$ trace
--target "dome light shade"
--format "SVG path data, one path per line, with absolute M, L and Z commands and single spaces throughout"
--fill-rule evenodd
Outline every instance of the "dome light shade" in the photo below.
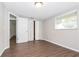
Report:
M 38 8 L 43 6 L 43 2 L 35 2 L 35 6 Z

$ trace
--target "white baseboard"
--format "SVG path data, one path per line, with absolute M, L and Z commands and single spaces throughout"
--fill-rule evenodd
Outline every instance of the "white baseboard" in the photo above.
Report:
M 18 43 L 22 43 L 29 42 L 27 41 L 22 41 L 18 40 L 18 41 L 15 42 Z M 36 39 L 39 40 L 43 40 L 41 39 Z M 34 40 L 29 40 L 29 41 L 33 41 Z
M 29 42 L 27 40 L 23 41 L 25 40 L 17 40 L 16 43 L 20 43 Z
M 5 47 L 7 48 L 4 48 L 0 54 L 0 57 L 3 53 L 8 47 Z
M 58 44 L 58 43 L 47 40 L 45 41 L 47 41 L 55 44 L 68 49 L 76 52 L 79 52 L 79 50 L 77 49 L 72 48 L 61 44 Z M 45 40 L 45 39 L 44 38 L 44 40 Z

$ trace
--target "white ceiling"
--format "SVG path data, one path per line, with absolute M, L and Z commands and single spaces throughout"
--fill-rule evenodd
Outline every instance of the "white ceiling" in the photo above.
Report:
M 4 3 L 7 8 L 12 12 L 13 12 L 18 15 L 22 17 L 31 17 L 42 20 L 42 19 L 46 19 L 52 16 L 54 16 L 63 12 L 74 9 L 75 8 L 76 9 L 79 5 L 79 3 L 75 2 L 76 3 L 72 2 L 74 3 L 68 2 L 44 2 L 44 6 L 39 8 L 36 8 L 34 4 L 34 2 L 6 2 Z

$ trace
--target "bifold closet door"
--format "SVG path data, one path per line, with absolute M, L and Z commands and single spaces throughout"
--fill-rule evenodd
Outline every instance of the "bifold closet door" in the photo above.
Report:
M 17 43 L 27 42 L 29 40 L 28 37 L 28 31 L 29 33 L 28 29 L 29 31 L 28 24 L 28 19 L 26 18 L 18 18 L 17 21 Z
M 35 21 L 35 40 L 40 40 L 40 26 L 38 25 L 40 25 L 39 21 Z

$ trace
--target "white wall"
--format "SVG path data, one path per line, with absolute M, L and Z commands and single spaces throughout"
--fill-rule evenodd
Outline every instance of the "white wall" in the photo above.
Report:
M 3 16 L 4 12 L 3 9 L 4 11 L 4 9 L 2 4 L 0 2 L 0 56 L 4 48 L 4 43 L 3 45 L 4 39 L 4 31 L 3 33 L 4 28 L 3 24 L 4 20 L 3 18 L 4 14 Z
M 9 48 L 9 40 L 10 38 L 9 33 L 10 32 L 9 28 L 10 30 L 9 25 L 9 21 L 10 23 L 9 18 L 8 10 L 4 5 L 4 10 L 5 8 L 4 13 L 4 47 L 5 49 Z
M 74 29 L 74 30 L 57 30 L 55 28 L 54 22 L 55 22 L 55 17 L 53 17 L 47 20 L 43 21 L 43 39 L 44 39 L 50 42 L 60 45 L 59 45 L 79 52 L 79 27 L 78 27 L 78 29 Z M 78 20 L 79 21 L 79 19 Z M 79 24 L 79 22 L 78 23 Z M 79 17 L 79 16 L 78 16 Z M 79 25 L 78 26 L 79 26 Z
M 0 4 L 0 56 L 2 54 L 5 49 L 9 47 L 9 44 L 8 41 L 9 43 L 8 38 L 8 12 L 4 5 L 1 3 Z

